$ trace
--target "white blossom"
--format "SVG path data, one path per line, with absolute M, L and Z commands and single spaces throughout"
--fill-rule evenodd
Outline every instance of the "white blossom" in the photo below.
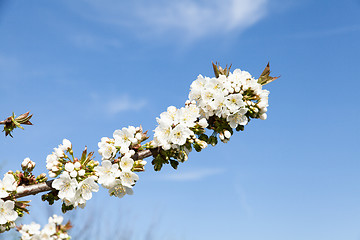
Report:
M 136 128 L 133 126 L 128 126 L 130 127 L 126 128 L 125 127 L 120 130 L 115 130 L 113 134 L 114 140 L 115 138 L 115 144 L 113 144 L 117 147 L 120 147 L 120 151 L 123 152 L 129 151 L 128 150 L 129 146 L 133 143 L 137 143 L 138 140 L 135 137 L 136 132 Z
M 34 222 L 30 223 L 32 224 L 24 225 L 22 225 L 20 230 L 19 231 L 20 235 L 21 233 L 21 239 L 24 240 L 30 240 L 35 239 L 39 236 L 36 235 L 40 235 L 40 228 L 41 228 L 40 224 L 38 224 Z
M 66 171 L 62 173 L 59 178 L 54 180 L 52 184 L 52 187 L 58 190 L 59 190 L 58 197 L 61 199 L 71 199 L 75 197 L 75 194 L 78 187 L 78 183 L 76 179 L 72 179 Z
M 101 163 L 103 164 L 100 166 L 95 167 L 95 170 L 99 178 L 98 181 L 98 183 L 103 185 L 105 188 L 109 188 L 112 185 L 116 178 L 120 176 L 119 164 L 112 164 L 109 160 L 105 160 Z
M 61 148 L 64 150 L 62 151 L 66 151 L 72 148 L 72 146 L 71 142 L 67 139 L 63 139 L 63 142 Z
M 14 209 L 15 204 L 14 201 L 8 200 L 4 202 L 4 200 L 0 199 L 0 224 L 4 224 L 8 222 L 12 222 L 16 220 L 18 216 L 17 212 Z
M 208 122 L 207 122 L 206 118 L 201 118 L 203 119 L 200 119 L 198 123 L 202 128 L 206 128 L 208 126 Z
M 64 151 L 60 145 L 58 148 L 54 148 L 54 152 L 57 157 L 60 158 L 65 157 L 65 155 Z
M 117 179 L 116 179 L 112 186 L 111 186 L 109 190 L 109 194 L 112 196 L 117 196 L 115 197 L 121 198 L 127 194 L 129 195 L 133 195 L 133 191 L 132 189 L 122 185 L 122 184 L 121 180 Z
M 130 171 L 132 168 L 134 164 L 134 160 L 131 158 L 127 156 L 123 156 L 125 157 L 122 157 L 120 163 L 120 167 L 122 171 Z
M 17 186 L 17 183 L 13 175 L 11 174 L 5 174 L 3 180 L 0 180 L 0 198 L 4 198 L 8 196 L 9 196 L 9 192 L 15 191 Z
M 132 187 L 139 178 L 138 175 L 130 171 L 128 172 L 121 172 L 120 177 L 122 184 L 123 185 L 127 187 L 132 188 Z
M 180 124 L 173 129 L 172 130 L 170 134 L 170 141 L 174 144 L 180 145 L 184 145 L 186 142 L 187 138 L 189 138 L 192 134 L 193 136 L 193 132 L 188 128 L 187 127 Z
M 98 151 L 101 156 L 102 156 L 102 160 L 108 160 L 114 157 L 117 151 L 116 147 L 114 145 L 114 141 L 109 138 L 105 137 L 103 137 L 102 139 L 101 137 L 101 142 L 98 143 L 99 150 Z
M 90 200 L 92 197 L 92 192 L 98 192 L 99 188 L 99 186 L 97 185 L 92 177 L 89 177 L 79 183 L 78 191 L 85 200 Z
M 50 223 L 54 223 L 58 225 L 61 225 L 62 221 L 63 223 L 63 217 L 61 216 L 59 216 L 55 214 L 53 216 L 48 218 L 48 222 Z
M 248 119 L 245 115 L 245 114 L 247 111 L 247 109 L 245 108 L 241 108 L 239 111 L 234 114 L 230 115 L 227 117 L 227 121 L 228 121 L 231 128 L 235 128 L 239 125 L 246 125 L 248 123 Z

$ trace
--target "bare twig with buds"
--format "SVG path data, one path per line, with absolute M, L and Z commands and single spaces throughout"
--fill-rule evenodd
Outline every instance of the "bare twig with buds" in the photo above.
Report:
M 4 120 L 5 121 L 0 121 L 0 124 L 4 124 L 4 128 L 5 136 L 9 135 L 12 137 L 11 133 L 15 128 L 19 128 L 24 129 L 21 125 L 21 124 L 26 125 L 33 125 L 30 121 L 33 115 L 29 115 L 30 113 L 31 112 L 27 112 L 17 117 L 14 114 L 14 113 L 9 117 Z

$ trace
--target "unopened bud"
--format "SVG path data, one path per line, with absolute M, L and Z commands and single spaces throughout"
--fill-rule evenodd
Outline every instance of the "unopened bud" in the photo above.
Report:
M 78 175 L 80 176 L 84 176 L 85 175 L 85 171 L 86 170 L 82 169 L 78 171 Z
M 36 179 L 36 181 L 39 183 L 44 182 L 48 179 L 47 178 L 45 173 L 41 173 L 43 174 L 38 175 Z
M 266 113 L 262 113 L 261 115 L 260 113 L 260 119 L 262 120 L 266 120 L 267 118 L 267 114 Z
M 219 133 L 219 137 L 221 141 L 222 140 L 223 142 L 224 138 L 224 134 L 223 133 Z
M 196 143 L 201 147 L 199 148 L 203 149 L 207 147 L 207 143 L 205 141 L 201 140 L 197 140 Z
M 135 138 L 140 141 L 142 140 L 142 135 L 139 131 L 137 134 L 136 132 Z
M 224 133 L 225 138 L 229 139 L 231 137 L 231 133 L 227 130 L 225 130 Z
M 78 161 L 77 160 L 74 164 L 74 168 L 77 170 L 79 170 L 81 166 L 81 163 Z
M 54 178 L 57 176 L 56 173 L 55 173 L 51 171 L 49 173 L 49 177 Z
M 74 171 L 70 172 L 70 176 L 73 178 L 77 177 L 78 173 L 76 170 L 72 170 Z

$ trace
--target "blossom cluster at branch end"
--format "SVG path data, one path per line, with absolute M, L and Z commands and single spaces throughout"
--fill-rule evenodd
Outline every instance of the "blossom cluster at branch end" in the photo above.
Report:
M 179 163 L 188 160 L 188 154 L 193 148 L 199 152 L 209 144 L 216 145 L 219 137 L 222 142 L 226 143 L 234 133 L 234 130 L 239 131 L 244 130 L 244 126 L 252 119 L 258 118 L 264 120 L 267 118 L 268 97 L 269 91 L 261 88 L 262 86 L 276 79 L 269 76 L 270 71 L 268 66 L 258 80 L 252 77 L 250 73 L 237 69 L 230 74 L 230 68 L 223 69 L 214 64 L 214 69 L 216 77 L 211 78 L 200 75 L 197 78 L 190 86 L 189 100 L 185 103 L 185 107 L 178 109 L 172 106 L 167 109 L 167 111 L 160 114 L 160 118 L 157 118 L 158 125 L 154 132 L 154 140 L 150 142 L 153 147 L 153 152 L 154 158 L 152 162 L 155 170 L 159 171 L 163 165 L 170 163 L 172 167 L 176 169 Z M 206 129 L 214 131 L 211 135 L 206 134 Z
M 67 240 L 71 239 L 70 235 L 68 234 L 68 230 L 72 228 L 72 227 L 69 220 L 66 224 L 62 224 L 63 222 L 63 218 L 62 216 L 58 216 L 54 214 L 52 217 L 49 217 L 48 222 L 41 230 L 41 225 L 34 222 L 30 224 L 25 225 L 25 224 L 18 227 L 17 229 L 21 235 L 21 240 L 39 240 L 43 239 L 60 240 Z

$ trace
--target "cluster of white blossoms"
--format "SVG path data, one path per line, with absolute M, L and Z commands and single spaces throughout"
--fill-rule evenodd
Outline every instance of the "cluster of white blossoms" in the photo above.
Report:
M 62 225 L 63 220 L 62 216 L 53 215 L 53 216 L 48 218 L 48 224 L 44 226 L 45 227 L 41 230 L 40 231 L 41 226 L 39 224 L 32 222 L 31 224 L 25 225 L 20 226 L 18 230 L 21 235 L 21 240 L 40 240 L 44 239 L 53 240 L 67 240 L 71 238 L 66 231 L 70 228 L 70 224 L 64 225 Z
M 87 153 L 86 146 L 80 158 L 74 157 L 71 141 L 65 139 L 46 159 L 46 167 L 49 171 L 49 176 L 54 179 L 51 184 L 53 189 L 42 196 L 42 200 L 52 204 L 57 200 L 61 199 L 63 213 L 79 206 L 83 208 L 92 197 L 92 193 L 99 191 L 99 184 L 109 190 L 109 194 L 120 198 L 128 194 L 133 194 L 133 188 L 139 177 L 135 172 L 143 171 L 146 164 L 143 158 L 153 156 L 152 164 L 157 172 L 165 164 L 169 164 L 176 169 L 179 163 L 188 160 L 188 154 L 193 148 L 199 152 L 210 144 L 216 146 L 219 137 L 222 142 L 227 142 L 235 131 L 244 130 L 244 126 L 253 118 L 259 118 L 263 120 L 267 119 L 268 96 L 270 92 L 261 87 L 279 78 L 270 76 L 270 68 L 269 63 L 258 79 L 253 78 L 250 73 L 237 69 L 231 74 L 229 68 L 222 68 L 213 64 L 214 71 L 216 77 L 210 78 L 199 75 L 190 87 L 189 99 L 181 109 L 171 106 L 157 118 L 158 125 L 154 131 L 154 139 L 148 143 L 142 144 L 148 137 L 141 127 L 131 126 L 114 131 L 113 138 L 103 137 L 98 144 L 98 151 L 102 158 L 101 165 L 93 159 L 93 152 Z M 36 188 L 30 186 L 46 182 L 48 177 L 43 173 L 36 177 L 32 172 L 35 166 L 34 162 L 27 158 L 21 164 L 23 172 L 19 171 L 13 172 L 9 171 L 0 182 L 0 233 L 15 227 L 15 220 L 28 212 L 29 201 L 17 201 L 16 198 L 41 192 Z M 63 218 L 55 215 L 49 218 L 49 223 L 40 231 L 40 225 L 33 223 L 18 228 L 22 239 L 71 239 L 67 232 L 71 227 L 70 223 L 61 226 Z M 28 113 L 23 116 L 23 124 L 30 124 Z M 213 130 L 212 134 L 208 136 L 206 130 Z M 29 186 L 30 191 L 22 191 Z
M 191 85 L 189 97 L 190 100 L 195 100 L 197 105 L 200 109 L 200 114 L 208 119 L 213 116 L 226 119 L 231 128 L 235 128 L 239 125 L 246 125 L 248 122 L 248 116 L 254 118 L 266 119 L 266 114 L 268 103 L 268 99 L 269 91 L 263 90 L 261 84 L 247 72 L 236 69 L 233 73 L 229 73 L 229 75 L 220 75 L 216 78 L 203 77 L 201 74 Z
M 194 102 L 187 101 L 186 106 L 179 109 L 173 106 L 168 107 L 166 112 L 161 113 L 159 118 L 157 118 L 158 125 L 154 131 L 154 139 L 153 143 L 155 147 L 157 146 L 161 146 L 163 150 L 178 149 L 182 146 L 189 140 L 196 139 L 194 131 L 192 130 L 196 125 L 199 127 L 206 128 L 208 124 L 205 118 L 200 119 L 199 121 L 200 113 L 199 109 Z M 191 148 L 183 148 L 188 151 L 191 151 Z M 205 148 L 207 146 L 206 143 L 202 146 Z
M 179 109 L 173 106 L 168 107 L 167 111 L 160 114 L 160 118 L 157 118 L 158 125 L 154 131 L 154 140 L 151 142 L 153 147 L 158 149 L 155 153 L 153 163 L 157 171 L 161 169 L 162 165 L 169 163 L 176 169 L 179 162 L 186 161 L 188 154 L 194 146 L 196 151 L 200 151 L 208 145 L 206 144 L 216 145 L 218 136 L 222 142 L 227 142 L 233 133 L 233 129 L 241 131 L 251 118 L 259 118 L 263 120 L 267 118 L 266 111 L 267 111 L 269 91 L 262 89 L 262 83 L 266 83 L 271 80 L 267 72 L 262 74 L 263 80 L 259 81 L 252 77 L 248 72 L 237 69 L 232 73 L 228 73 L 229 69 L 216 68 L 214 78 L 204 77 L 201 75 L 191 84 L 189 98 L 183 107 Z M 211 136 L 205 135 L 205 128 L 209 129 L 214 131 Z
M 87 155 L 85 150 L 80 160 L 73 156 L 72 143 L 65 138 L 60 146 L 54 149 L 54 152 L 47 157 L 47 165 L 50 177 L 60 176 L 52 182 L 52 187 L 57 190 L 56 197 L 51 199 L 60 198 L 63 202 L 63 212 L 79 206 L 82 208 L 86 205 L 86 201 L 91 200 L 93 192 L 98 192 L 99 188 L 99 184 L 108 189 L 110 194 L 121 198 L 126 194 L 133 194 L 132 189 L 139 177 L 133 171 L 143 171 L 146 161 L 140 160 L 136 161 L 131 157 L 135 154 L 135 150 L 141 147 L 140 143 L 146 139 L 146 133 L 144 134 L 141 127 L 136 128 L 131 126 L 120 130 L 116 130 L 113 135 L 113 140 L 104 136 L 99 143 L 99 153 L 102 157 L 102 162 L 100 166 L 98 161 L 91 160 L 92 154 Z M 48 194 L 45 199 L 50 199 Z
M 66 154 L 67 151 L 70 155 L 73 155 L 72 149 L 72 145 L 70 141 L 64 138 L 63 143 L 59 147 L 54 149 L 54 152 L 47 157 L 47 168 L 50 169 L 49 173 L 50 177 L 57 176 L 60 174 L 60 177 L 54 180 L 52 184 L 52 187 L 59 191 L 57 196 L 64 202 L 66 206 L 76 207 L 78 206 L 82 208 L 86 206 L 86 201 L 92 199 L 92 192 L 96 192 L 100 189 L 96 182 L 97 178 L 95 175 L 91 175 L 91 173 L 86 176 L 88 168 L 90 167 L 85 164 L 82 164 L 79 159 L 75 158 L 71 159 Z M 94 162 L 93 166 L 98 164 Z
M 17 183 L 13 175 L 6 173 L 1 181 L 0 179 L 0 232 L 4 232 L 10 228 L 16 227 L 14 221 L 18 218 L 18 214 L 15 210 L 15 201 L 9 200 L 4 201 L 3 198 L 9 197 L 11 193 L 16 193 L 17 187 Z
M 138 171 L 142 171 L 146 161 L 141 160 L 135 161 L 132 157 L 136 152 L 131 148 L 137 149 L 141 146 L 141 142 L 147 139 L 146 134 L 143 133 L 141 127 L 130 126 L 127 128 L 123 128 L 120 130 L 115 130 L 113 134 L 113 138 L 103 137 L 98 144 L 99 149 L 98 151 L 102 158 L 101 166 L 95 167 L 95 172 L 98 177 L 97 182 L 109 190 L 109 194 L 120 198 L 127 194 L 132 195 L 133 191 L 132 189 L 139 177 L 132 171 L 139 169 Z M 119 154 L 118 158 L 116 158 L 117 153 Z
M 65 152 L 71 149 L 72 145 L 70 141 L 66 139 L 64 139 L 62 144 L 59 145 L 58 148 L 54 148 L 54 152 L 46 157 L 46 167 L 49 171 L 49 177 L 54 178 L 60 174 L 62 170 L 62 163 L 63 163 L 66 156 Z
M 75 207 L 79 206 L 81 208 L 85 207 L 86 201 L 92 199 L 92 192 L 96 192 L 99 190 L 99 186 L 95 181 L 97 177 L 90 176 L 84 180 L 80 181 L 75 177 L 71 177 L 68 171 L 64 171 L 59 178 L 55 179 L 53 183 L 52 182 L 52 187 L 59 190 L 58 197 L 64 202 L 66 206 L 71 206 Z

